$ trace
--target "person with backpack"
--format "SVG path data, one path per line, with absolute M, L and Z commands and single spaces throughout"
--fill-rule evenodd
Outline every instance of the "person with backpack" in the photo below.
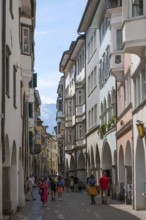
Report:
M 88 193 L 90 196 L 91 200 L 91 204 L 96 204 L 95 197 L 97 195 L 96 180 L 97 179 L 95 179 L 93 174 L 92 173 L 89 179 L 88 180 L 88 184 L 87 182 L 88 186 L 88 190 L 87 188 Z

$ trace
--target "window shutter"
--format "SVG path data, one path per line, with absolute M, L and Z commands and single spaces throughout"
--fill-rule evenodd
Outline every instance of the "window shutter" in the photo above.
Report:
M 37 86 L 37 73 L 33 73 L 33 88 L 36 88 Z

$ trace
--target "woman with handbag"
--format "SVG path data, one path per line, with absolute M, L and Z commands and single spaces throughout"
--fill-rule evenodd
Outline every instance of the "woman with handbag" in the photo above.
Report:
M 88 184 L 87 182 L 88 186 L 88 193 L 90 196 L 91 200 L 91 204 L 96 204 L 95 197 L 97 195 L 96 180 L 97 179 L 95 179 L 93 174 L 92 173 L 89 179 L 88 180 Z
M 42 181 L 41 186 L 40 184 L 40 189 L 39 190 L 42 203 L 42 206 L 45 207 L 46 207 L 46 204 L 48 200 L 48 187 L 47 178 L 44 178 Z

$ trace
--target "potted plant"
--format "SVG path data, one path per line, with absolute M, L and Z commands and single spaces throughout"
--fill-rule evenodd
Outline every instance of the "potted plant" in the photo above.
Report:
M 107 126 L 106 122 L 103 122 L 99 129 L 101 139 L 102 137 L 103 139 L 103 135 L 104 136 L 106 132 Z

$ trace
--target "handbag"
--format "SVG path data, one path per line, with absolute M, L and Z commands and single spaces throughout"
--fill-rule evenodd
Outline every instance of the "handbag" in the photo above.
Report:
M 89 186 L 87 190 L 88 194 L 91 195 L 98 195 L 97 190 L 98 189 L 94 186 Z

